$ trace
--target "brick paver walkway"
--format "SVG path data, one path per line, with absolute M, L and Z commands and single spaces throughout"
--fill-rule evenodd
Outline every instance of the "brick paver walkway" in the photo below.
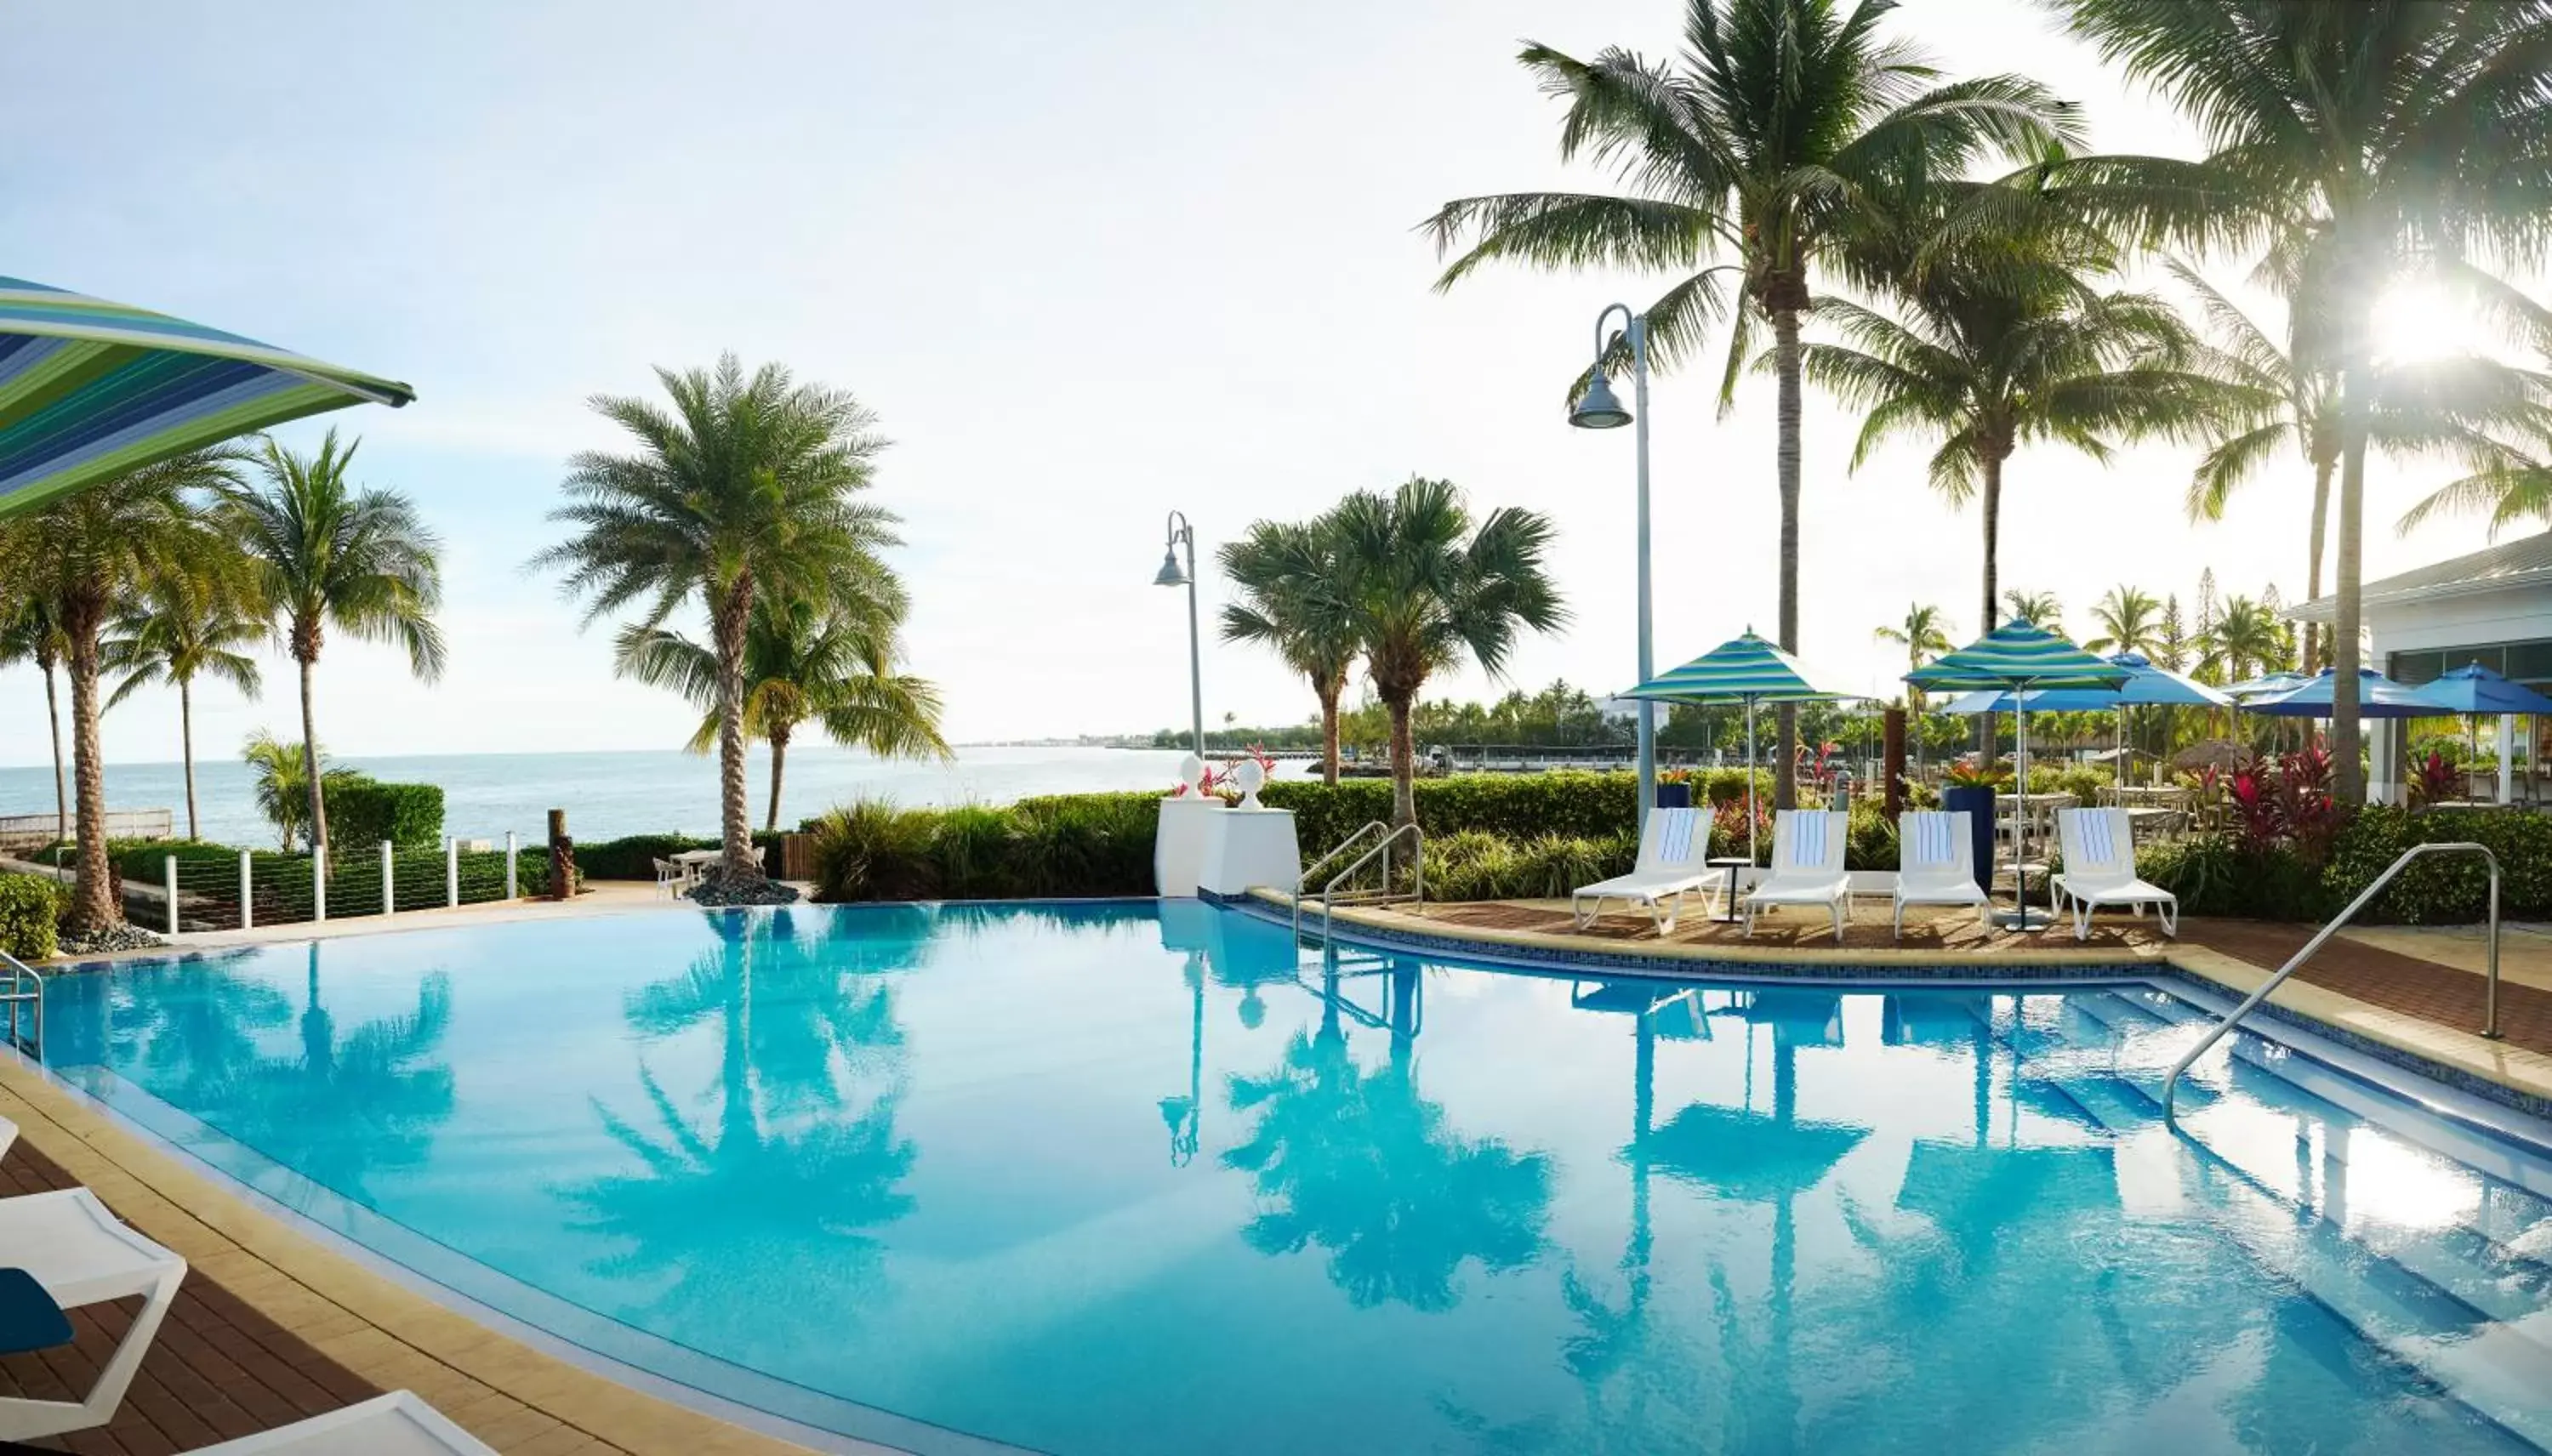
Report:
M 2330 940 L 2292 978 L 2371 1004 L 2461 1031 L 2479 1033 L 2484 1018 L 2486 982 L 2480 975 L 2338 936 Z M 2181 938 L 2272 971 L 2302 947 L 2317 927 L 2242 920 L 2191 919 L 2181 926 Z M 2500 1026 L 2507 1044 L 2552 1055 L 2552 992 L 2503 981 L 2500 989 Z

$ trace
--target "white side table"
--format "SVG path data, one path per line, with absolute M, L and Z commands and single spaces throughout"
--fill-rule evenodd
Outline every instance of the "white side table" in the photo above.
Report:
M 1221 896 L 1235 897 L 1261 886 L 1293 892 L 1300 884 L 1302 865 L 1294 813 L 1288 809 L 1260 808 L 1234 808 L 1207 823 L 1200 886 Z
M 1155 858 L 1156 894 L 1166 897 L 1195 897 L 1205 860 L 1209 826 L 1232 812 L 1218 796 L 1190 794 L 1161 800 L 1156 831 Z

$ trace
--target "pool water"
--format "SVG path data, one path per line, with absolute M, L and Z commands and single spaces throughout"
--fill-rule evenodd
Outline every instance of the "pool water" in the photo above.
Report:
M 2502 1452 L 2552 1434 L 2552 1223 L 2543 1164 L 2246 1036 L 2183 1089 L 2184 1139 L 2158 1122 L 2159 1074 L 2194 1033 L 2194 1009 L 2142 982 L 2060 989 L 1857 991 L 1535 976 L 1352 952 L 1329 974 L 1280 928 L 1207 905 L 1120 903 L 646 914 L 362 937 L 53 980 L 48 1061 L 124 1112 L 375 1251 L 570 1341 L 800 1422 L 926 1452 L 1021 1447 L 1056 1452 Z

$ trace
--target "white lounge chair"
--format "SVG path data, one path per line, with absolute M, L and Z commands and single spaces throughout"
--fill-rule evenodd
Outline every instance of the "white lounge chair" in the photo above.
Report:
M 1848 918 L 1849 879 L 1845 867 L 1850 815 L 1843 811 L 1785 810 L 1776 816 L 1772 862 L 1767 879 L 1745 897 L 1745 933 L 1751 936 L 1758 910 L 1780 905 L 1826 906 L 1832 915 L 1836 939 L 1842 941 Z
M 1990 897 L 1976 880 L 1970 814 L 1965 811 L 1908 811 L 1899 819 L 1900 867 L 1894 893 L 1893 932 L 1901 940 L 1904 913 L 1909 904 L 1989 906 Z
M 1576 889 L 1571 896 L 1574 925 L 1580 931 L 1590 926 L 1610 898 L 1648 909 L 1660 936 L 1672 933 L 1684 894 L 1715 892 L 1726 884 L 1724 873 L 1707 869 L 1709 826 L 1694 807 L 1657 807 L 1649 813 L 1634 871 Z
M 408 1391 L 402 1390 L 274 1429 L 197 1450 L 196 1456 L 495 1456 L 494 1451 Z
M 2087 939 L 2094 909 L 2101 905 L 2129 906 L 2140 918 L 2147 906 L 2154 908 L 2166 937 L 2177 937 L 2177 896 L 2136 877 L 2131 817 L 2125 808 L 2066 809 L 2058 815 L 2063 871 L 2052 880 L 2054 899 L 2059 906 L 2072 902 L 2076 940 Z
M 84 1399 L 75 1402 L 0 1396 L 0 1440 L 24 1441 L 103 1425 L 115 1413 L 173 1300 L 187 1267 L 184 1260 L 122 1223 L 87 1189 L 77 1188 L 0 1198 L 0 1259 L 26 1270 L 63 1309 L 142 1296 L 146 1300 Z

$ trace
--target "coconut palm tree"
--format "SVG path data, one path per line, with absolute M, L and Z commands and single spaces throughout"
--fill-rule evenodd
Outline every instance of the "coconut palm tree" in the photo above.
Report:
M 2032 592 L 2014 589 L 2003 593 L 2004 610 L 2007 616 L 2054 633 L 2062 634 L 2061 603 L 2054 592 Z
M 118 636 L 103 645 L 103 667 L 124 675 L 106 703 L 111 708 L 145 686 L 164 683 L 175 686 L 179 701 L 187 838 L 200 837 L 192 749 L 191 688 L 196 677 L 207 675 L 233 684 L 245 697 L 257 698 L 263 686 L 257 662 L 243 651 L 261 645 L 269 634 L 261 614 L 239 588 L 240 582 L 215 578 L 162 582 L 126 608 L 116 624 Z
M 2141 653 L 2151 660 L 2164 651 L 2163 604 L 2148 593 L 2122 583 L 2109 589 L 2091 611 L 2099 632 L 2083 644 L 2086 651 L 2102 654 Z
M 752 856 L 745 761 L 748 639 L 756 605 L 765 593 L 822 603 L 879 599 L 894 575 L 879 554 L 896 543 L 893 514 L 858 498 L 874 484 L 876 459 L 885 447 L 872 413 L 846 392 L 796 383 L 786 367 L 766 364 L 748 377 L 731 354 L 712 370 L 656 370 L 672 409 L 635 397 L 597 396 L 591 405 L 636 442 L 631 455 L 587 452 L 575 456 L 562 488 L 569 501 L 550 516 L 575 528 L 572 538 L 537 555 L 532 565 L 563 570 L 565 592 L 585 603 L 587 623 L 635 606 L 638 626 L 658 629 L 689 603 L 705 617 L 715 658 L 723 857 L 719 880 L 749 889 L 765 880 Z
M 1936 606 L 1912 603 L 1900 624 L 1875 628 L 1873 639 L 1904 648 L 1909 672 L 1920 668 L 1938 656 L 1952 650 L 1954 644 L 1942 628 L 1942 611 Z M 1908 708 L 1918 717 L 1925 709 L 1925 696 L 1921 689 L 1909 685 L 1907 690 Z
M 2227 598 L 2218 617 L 2202 644 L 2204 665 L 2223 676 L 2225 681 L 2237 681 L 2250 677 L 2283 659 L 2288 649 L 2285 628 L 2273 611 L 2248 596 L 2236 594 Z
M 99 725 L 104 705 L 100 693 L 105 634 L 116 615 L 152 589 L 178 578 L 192 563 L 213 559 L 228 545 L 208 524 L 204 496 L 235 483 L 231 457 L 216 450 L 180 456 L 64 495 L 0 527 L 0 578 L 16 582 L 20 591 L 47 601 L 58 627 L 71 692 L 77 881 L 65 922 L 75 935 L 87 937 L 122 919 L 122 898 L 107 851 L 105 794 Z
M 440 544 L 404 493 L 355 485 L 349 472 L 360 442 L 341 445 L 333 428 L 314 455 L 298 455 L 266 436 L 256 459 L 264 486 L 231 490 L 225 505 L 226 524 L 252 562 L 259 597 L 265 603 L 283 646 L 297 667 L 310 842 L 323 855 L 330 845 L 313 706 L 313 674 L 331 629 L 359 640 L 395 645 L 404 651 L 412 674 L 429 684 L 439 679 L 447 658 L 444 640 L 433 618 L 441 603 Z
M 55 674 L 63 655 L 64 641 L 50 599 L 35 593 L 11 589 L 0 601 L 0 668 L 25 663 L 35 666 L 43 677 L 56 799 L 56 838 L 63 837 L 69 823 L 69 808 L 63 759 Z
M 1878 22 L 1892 6 L 1874 0 L 1685 0 L 1686 54 L 1679 66 L 1612 48 L 1588 62 L 1536 43 L 1518 57 L 1548 92 L 1568 102 L 1560 139 L 1562 159 L 1586 158 L 1615 173 L 1621 193 L 1527 192 L 1465 198 L 1445 204 L 1426 225 L 1441 252 L 1461 251 L 1437 284 L 1447 287 L 1488 261 L 1512 259 L 1550 269 L 1599 266 L 1685 273 L 1647 310 L 1650 354 L 1665 367 L 1694 356 L 1723 314 L 1735 313 L 1721 392 L 1725 411 L 1759 325 L 1771 328 L 1778 425 L 1775 472 L 1780 504 L 1778 635 L 1782 648 L 1797 651 L 1802 349 L 1799 330 L 1822 267 L 1867 283 L 1852 245 L 1922 202 L 1929 190 L 1991 157 L 2031 158 L 2080 138 L 2074 109 L 2022 76 L 1947 81 L 1915 47 L 1881 36 Z M 1776 804 L 1795 802 L 1796 708 L 1780 707 Z
M 1334 508 L 1338 603 L 1391 724 L 1395 826 L 1415 823 L 1415 745 L 1410 719 L 1418 694 L 1431 675 L 1468 659 L 1494 676 L 1501 673 L 1521 630 L 1552 631 L 1568 618 L 1543 563 L 1554 528 L 1543 515 L 1517 508 L 1500 508 L 1474 522 L 1459 490 L 1449 481 L 1413 477 L 1391 494 L 1356 491 Z
M 262 728 L 252 733 L 243 743 L 239 757 L 251 772 L 253 794 L 261 814 L 277 828 L 280 849 L 289 855 L 308 837 L 311 801 L 305 778 L 307 766 L 315 760 L 320 766 L 324 788 L 331 790 L 362 776 L 333 764 L 325 754 L 323 746 L 280 740 Z
M 2218 254 L 2282 248 L 2305 330 L 2295 356 L 2335 379 L 2339 434 L 2332 725 L 2340 801 L 2363 800 L 2358 689 L 2365 461 L 2378 405 L 2376 308 L 2402 273 L 2493 255 L 2528 259 L 2552 236 L 2552 151 L 2541 144 L 2552 122 L 2543 52 L 2552 33 L 2552 0 L 2362 0 L 2346 5 L 2268 0 L 2047 0 L 2073 34 L 2177 104 L 2195 123 L 2207 155 L 2197 159 L 2111 156 L 2057 160 L 2051 168 L 2085 211 L 2147 240 Z
M 771 779 L 766 830 L 778 830 L 787 753 L 798 727 L 812 720 L 836 743 L 864 748 L 882 758 L 951 758 L 951 751 L 937 728 L 941 704 L 935 684 L 900 671 L 898 631 L 904 608 L 900 586 L 893 601 L 827 611 L 800 599 L 766 597 L 755 609 L 745 642 L 744 733 L 771 746 Z M 720 731 L 716 651 L 668 629 L 632 623 L 615 643 L 615 672 L 654 686 L 673 688 L 705 712 L 686 751 L 704 755 L 716 745 Z
M 1236 587 L 1241 599 L 1223 605 L 1222 635 L 1225 641 L 1259 643 L 1275 650 L 1288 667 L 1308 677 L 1321 707 L 1324 782 L 1336 784 L 1339 767 L 1339 701 L 1356 655 L 1356 642 L 1336 591 L 1336 534 L 1329 516 L 1303 523 L 1255 522 L 1239 539 L 1221 546 L 1218 556 L 1223 574 Z

